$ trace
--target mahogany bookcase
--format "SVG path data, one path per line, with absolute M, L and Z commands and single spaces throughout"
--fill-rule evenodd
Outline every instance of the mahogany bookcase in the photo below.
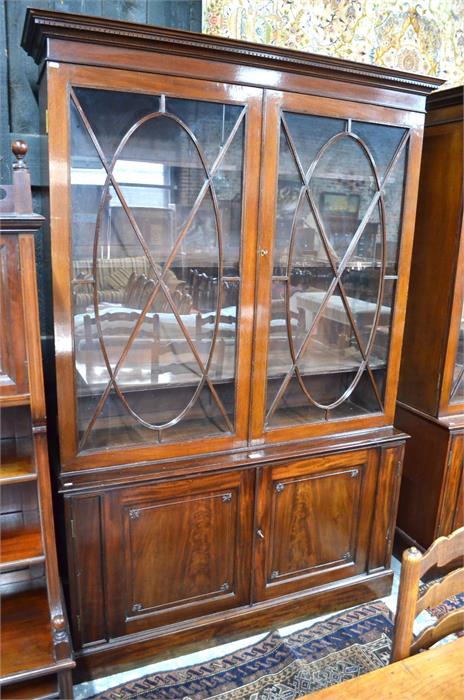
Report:
M 390 563 L 405 434 L 393 427 L 415 214 L 426 95 L 442 81 L 319 56 L 185 32 L 78 15 L 29 10 L 22 45 L 43 66 L 40 90 L 48 147 L 59 449 L 55 457 L 64 507 L 72 627 L 80 677 L 100 675 L 197 645 L 213 644 L 260 629 L 386 595 L 393 581 Z

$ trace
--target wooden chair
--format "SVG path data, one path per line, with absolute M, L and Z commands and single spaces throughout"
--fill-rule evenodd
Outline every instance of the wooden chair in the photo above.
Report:
M 439 537 L 423 555 L 414 547 L 408 549 L 403 553 L 399 592 L 391 658 L 391 662 L 396 662 L 416 653 L 422 649 L 427 649 L 441 639 L 464 629 L 464 608 L 452 611 L 440 618 L 437 623 L 428 627 L 413 641 L 413 626 L 416 616 L 426 608 L 435 606 L 450 597 L 464 591 L 464 567 L 455 568 L 440 581 L 430 586 L 422 596 L 418 598 L 420 579 L 431 569 L 444 567 L 457 560 L 462 564 L 464 559 L 464 527 L 455 531 L 448 537 Z
M 227 363 L 229 367 L 225 367 L 226 357 L 226 347 L 227 341 L 222 332 L 218 329 L 219 336 L 216 341 L 215 357 L 214 362 L 216 369 L 216 378 L 222 378 L 231 377 L 233 373 L 233 358 L 228 357 L 232 362 Z M 195 330 L 195 339 L 198 348 L 203 340 L 211 342 L 216 319 L 215 312 L 208 315 L 196 313 Z M 236 331 L 236 320 L 235 316 L 229 316 L 221 313 L 219 319 L 219 326 L 225 329 L 225 334 L 232 342 L 232 347 L 234 347 L 234 343 Z M 226 328 L 230 325 L 230 331 Z
M 123 305 L 130 308 L 143 309 L 157 282 L 143 274 L 132 273 L 127 283 L 122 301 Z M 185 281 L 178 281 L 175 288 L 170 289 L 171 295 L 176 307 L 180 314 L 189 314 L 192 308 L 192 296 L 185 291 Z M 157 297 L 154 301 L 150 310 L 151 312 L 166 313 L 171 313 L 171 307 L 163 292 L 159 292 Z

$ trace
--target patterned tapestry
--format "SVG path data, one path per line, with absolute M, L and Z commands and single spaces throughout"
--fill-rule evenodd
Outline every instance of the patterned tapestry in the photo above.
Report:
M 290 48 L 440 77 L 447 81 L 445 88 L 464 83 L 464 0 L 423 0 L 419 2 L 408 0 L 204 0 L 203 32 Z

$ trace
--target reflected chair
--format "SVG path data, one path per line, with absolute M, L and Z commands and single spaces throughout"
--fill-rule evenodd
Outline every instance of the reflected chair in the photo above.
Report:
M 449 537 L 439 537 L 423 555 L 414 547 L 408 549 L 403 553 L 399 592 L 391 657 L 391 662 L 396 662 L 431 646 L 444 637 L 464 629 L 464 608 L 451 611 L 442 617 L 434 624 L 429 626 L 413 639 L 413 626 L 416 616 L 427 608 L 433 607 L 452 596 L 464 592 L 464 527 L 454 531 Z M 420 581 L 426 573 L 433 569 L 448 568 L 451 563 L 454 568 L 442 579 L 433 584 L 418 598 Z

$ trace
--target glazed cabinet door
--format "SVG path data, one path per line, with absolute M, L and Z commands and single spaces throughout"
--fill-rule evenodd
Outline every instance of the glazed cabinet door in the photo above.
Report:
M 391 423 L 393 416 L 412 234 L 412 220 L 417 184 L 417 172 L 407 178 L 407 164 L 418 156 L 421 117 L 398 111 L 302 95 L 268 92 L 266 102 L 263 172 L 256 336 L 255 348 L 260 360 L 254 369 L 253 436 L 256 441 L 304 438 L 310 425 L 312 434 L 325 434 L 347 429 Z
M 20 397 L 28 393 L 28 385 L 26 347 L 24 332 L 23 299 L 21 286 L 19 241 L 17 235 L 0 235 L 0 398 L 3 403 L 21 401 Z
M 262 90 L 197 80 L 63 65 L 49 69 L 51 196 L 52 244 L 61 458 L 64 470 L 230 449 L 245 444 L 247 436 L 252 331 Z
M 435 537 L 443 536 L 447 536 L 456 529 L 464 526 L 464 433 L 456 433 L 451 436 L 446 469 L 443 480 L 442 490 L 436 527 L 435 532 Z
M 289 464 L 261 469 L 258 491 L 256 542 L 257 565 L 256 570 L 256 599 L 261 600 L 288 594 L 359 574 L 366 570 L 376 483 L 378 455 L 376 449 L 329 457 L 308 459 Z
M 208 613 L 229 609 L 249 602 L 249 582 L 251 563 L 253 476 L 251 471 L 195 478 L 114 491 L 108 499 L 105 527 L 108 597 L 111 633 L 116 636 L 193 618 Z
M 450 397 L 450 403 L 456 412 L 463 406 L 464 408 L 464 301 L 463 301 L 457 332 L 457 343 L 456 356 L 453 371 L 453 379 Z

